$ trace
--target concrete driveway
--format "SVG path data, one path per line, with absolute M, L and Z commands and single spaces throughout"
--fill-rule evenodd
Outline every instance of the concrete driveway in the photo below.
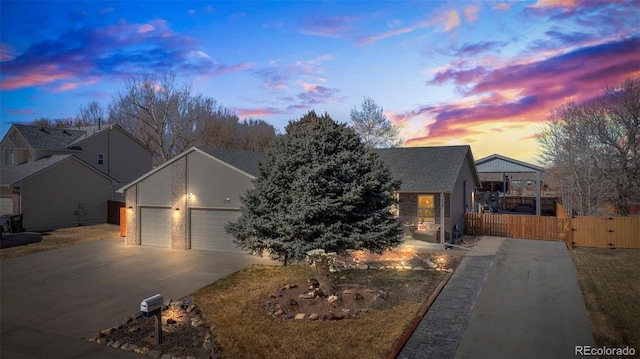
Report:
M 70 345 L 81 345 L 71 338 L 87 339 L 103 329 L 116 325 L 138 311 L 141 300 L 158 293 L 162 294 L 167 304 L 170 299 L 181 298 L 218 279 L 252 264 L 275 264 L 268 259 L 245 255 L 191 250 L 187 251 L 153 247 L 125 246 L 120 238 L 83 244 L 35 254 L 0 262 L 0 345 L 2 358 L 37 357 L 41 354 L 45 357 L 84 357 L 77 353 L 63 354 L 70 348 L 60 345 L 62 339 Z M 99 347 L 95 344 L 82 341 L 92 346 L 87 348 Z M 48 342 L 50 350 L 41 347 Z M 85 357 L 100 357 L 94 353 Z M 118 356 L 126 353 L 117 350 Z M 114 357 L 106 353 L 103 357 Z

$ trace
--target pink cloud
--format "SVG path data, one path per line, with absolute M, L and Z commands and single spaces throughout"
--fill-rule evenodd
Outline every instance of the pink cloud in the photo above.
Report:
M 632 38 L 620 41 L 582 48 L 571 52 L 537 60 L 533 59 L 528 60 L 520 59 L 496 68 L 481 67 L 469 69 L 445 68 L 434 74 L 430 84 L 439 85 L 450 81 L 459 86 L 459 91 L 466 95 L 467 100 L 456 103 L 445 103 L 437 106 L 421 107 L 405 113 L 394 113 L 387 117 L 394 121 L 405 122 L 420 118 L 429 123 L 424 127 L 429 136 L 419 136 L 407 139 L 406 145 L 422 145 L 436 141 L 448 143 L 460 139 L 476 138 L 479 134 L 477 129 L 482 128 L 489 132 L 499 123 L 501 128 L 509 127 L 514 130 L 525 130 L 533 124 L 545 122 L 549 113 L 569 100 L 579 102 L 601 94 L 606 87 L 617 85 L 628 77 L 640 75 L 637 58 L 640 48 L 640 39 Z M 523 139 L 532 141 L 533 137 L 527 137 Z
M 534 8 L 559 7 L 568 7 L 570 8 L 579 6 L 576 0 L 538 0 L 535 4 L 527 6 L 529 7 Z
M 493 9 L 498 10 L 507 10 L 509 9 L 511 5 L 507 3 L 499 3 L 494 6 Z
M 20 76 L 16 76 L 8 73 L 0 82 L 0 89 L 5 90 L 12 90 L 25 87 L 32 87 L 41 86 L 56 81 L 73 78 L 74 74 L 67 71 L 63 71 L 58 67 L 54 65 L 44 65 L 32 68 L 20 74 Z
M 241 108 L 235 107 L 233 109 L 237 116 L 244 119 L 244 118 L 257 117 L 262 117 L 280 114 L 283 112 L 272 107 L 262 108 Z
M 471 6 L 467 6 L 463 11 L 465 18 L 468 22 L 473 22 L 478 19 L 478 14 L 480 10 L 479 6 L 472 5 Z

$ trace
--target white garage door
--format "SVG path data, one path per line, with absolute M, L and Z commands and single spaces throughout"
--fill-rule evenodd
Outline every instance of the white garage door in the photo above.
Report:
M 140 212 L 141 216 L 141 244 L 143 245 L 167 247 L 170 247 L 171 241 L 171 208 L 142 207 Z
M 233 241 L 233 237 L 225 231 L 225 223 L 236 221 L 240 215 L 240 211 L 226 210 L 191 209 L 190 229 L 191 241 L 191 249 L 215 251 L 232 252 L 244 253 L 240 248 L 236 247 Z

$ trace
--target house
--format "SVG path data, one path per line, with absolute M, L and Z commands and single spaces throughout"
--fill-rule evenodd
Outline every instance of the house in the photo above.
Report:
M 54 128 L 13 124 L 0 143 L 0 214 L 24 214 L 23 227 L 33 231 L 53 229 L 73 225 L 106 222 L 108 200 L 125 201 L 123 197 L 114 190 L 152 169 L 153 152 L 119 126 L 111 125 L 80 128 L 76 129 Z
M 474 192 L 481 185 L 476 169 L 470 146 L 459 146 L 411 147 L 383 149 L 376 150 L 383 161 L 387 163 L 393 175 L 402 180 L 401 188 L 397 195 L 399 200 L 398 217 L 405 230 L 405 237 L 442 243 L 452 233 L 455 226 L 461 234 L 464 230 L 464 213 L 474 211 Z
M 234 245 L 232 236 L 226 233 L 224 225 L 240 217 L 240 197 L 253 185 L 252 181 L 258 176 L 258 166 L 263 157 L 264 153 L 235 150 L 207 149 L 192 147 L 120 189 L 126 196 L 126 217 L 127 234 L 125 243 L 132 245 L 148 245 L 179 249 L 194 249 L 233 252 L 242 252 Z M 399 196 L 399 220 L 406 225 L 406 234 L 421 237 L 419 226 L 431 224 L 443 227 L 439 240 L 444 240 L 445 232 L 451 232 L 454 225 L 463 230 L 464 212 L 472 210 L 472 191 L 480 185 L 469 146 L 440 147 L 404 148 L 377 150 L 383 160 L 387 162 L 393 173 L 403 181 Z

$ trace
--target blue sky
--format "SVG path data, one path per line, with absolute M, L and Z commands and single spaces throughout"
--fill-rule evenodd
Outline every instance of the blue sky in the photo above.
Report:
M 131 74 L 174 72 L 180 81 L 192 83 L 194 92 L 214 98 L 243 119 L 251 117 L 267 121 L 282 131 L 285 125 L 311 109 L 328 113 L 338 121 L 349 121 L 349 111 L 369 96 L 384 108 L 388 118 L 401 126 L 406 146 L 470 144 L 476 159 L 496 153 L 536 164 L 538 148 L 535 136 L 549 113 L 563 103 L 588 99 L 632 76 L 640 76 L 640 1 L 556 0 L 522 1 L 276 1 L 271 2 L 145 1 L 1 1 L 0 82 L 1 136 L 11 124 L 41 118 L 75 118 L 80 107 L 95 99 L 106 106 Z

